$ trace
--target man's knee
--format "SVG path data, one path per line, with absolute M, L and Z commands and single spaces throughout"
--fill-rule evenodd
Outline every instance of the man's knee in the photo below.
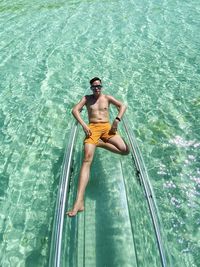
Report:
M 127 144 L 126 146 L 121 149 L 121 154 L 124 155 L 128 155 L 130 152 L 130 150 Z
M 91 163 L 93 159 L 93 153 L 89 152 L 86 152 L 84 157 L 83 162 L 87 163 Z
M 123 155 L 127 155 L 131 152 L 129 150 L 125 150 L 120 153 Z

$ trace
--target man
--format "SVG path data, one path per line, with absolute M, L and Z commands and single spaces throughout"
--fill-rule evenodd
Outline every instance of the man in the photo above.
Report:
M 127 145 L 117 132 L 117 128 L 126 109 L 126 106 L 111 96 L 102 94 L 102 87 L 101 78 L 95 77 L 90 81 L 91 89 L 94 94 L 84 96 L 78 104 L 73 107 L 72 113 L 79 123 L 81 124 L 86 135 L 84 142 L 84 157 L 82 165 L 80 172 L 78 188 L 76 200 L 72 210 L 67 212 L 70 217 L 74 216 L 80 211 L 84 211 L 84 195 L 85 191 L 89 178 L 90 172 L 90 168 L 93 158 L 96 147 L 100 147 L 108 150 L 118 154 L 125 155 L 129 154 L 129 149 Z M 109 107 L 110 103 L 114 105 L 118 108 L 118 112 L 117 116 L 110 126 L 109 119 Z M 80 115 L 80 112 L 84 104 L 87 108 L 89 121 L 89 126 L 84 122 Z

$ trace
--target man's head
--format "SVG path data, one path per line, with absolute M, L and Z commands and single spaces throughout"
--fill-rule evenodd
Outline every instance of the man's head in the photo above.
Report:
M 93 83 L 93 82 L 98 81 L 101 83 L 101 79 L 97 77 L 95 77 L 91 79 L 90 82 L 91 87 Z
M 91 90 L 92 90 L 94 95 L 97 96 L 99 96 L 101 93 L 102 86 L 101 83 L 101 79 L 97 77 L 94 77 L 94 78 L 90 80 Z

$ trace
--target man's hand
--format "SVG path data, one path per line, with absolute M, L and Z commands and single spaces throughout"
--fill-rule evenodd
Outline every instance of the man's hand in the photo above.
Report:
M 92 134 L 91 130 L 90 129 L 87 125 L 83 125 L 85 126 L 82 126 L 84 131 L 86 135 L 86 137 L 90 137 Z
M 115 134 L 116 133 L 119 121 L 115 119 L 111 127 L 110 132 L 110 133 Z

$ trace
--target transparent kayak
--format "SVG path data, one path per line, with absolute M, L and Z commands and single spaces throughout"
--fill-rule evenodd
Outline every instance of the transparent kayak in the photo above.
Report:
M 76 197 L 77 183 L 83 155 L 82 133 L 78 129 L 77 123 L 74 123 L 68 143 L 62 168 L 62 173 L 59 188 L 52 235 L 49 266 L 74 267 L 90 266 L 127 267 L 171 266 L 169 257 L 162 236 L 159 215 L 152 190 L 141 154 L 137 145 L 132 131 L 129 127 L 129 123 L 125 118 L 123 124 L 122 135 L 126 136 L 132 152 L 127 156 L 123 156 L 117 155 L 102 149 L 97 149 L 95 155 L 91 169 L 90 178 L 86 191 L 85 198 L 85 208 L 84 212 L 79 212 L 77 216 L 71 218 L 65 215 L 66 211 L 72 207 Z

